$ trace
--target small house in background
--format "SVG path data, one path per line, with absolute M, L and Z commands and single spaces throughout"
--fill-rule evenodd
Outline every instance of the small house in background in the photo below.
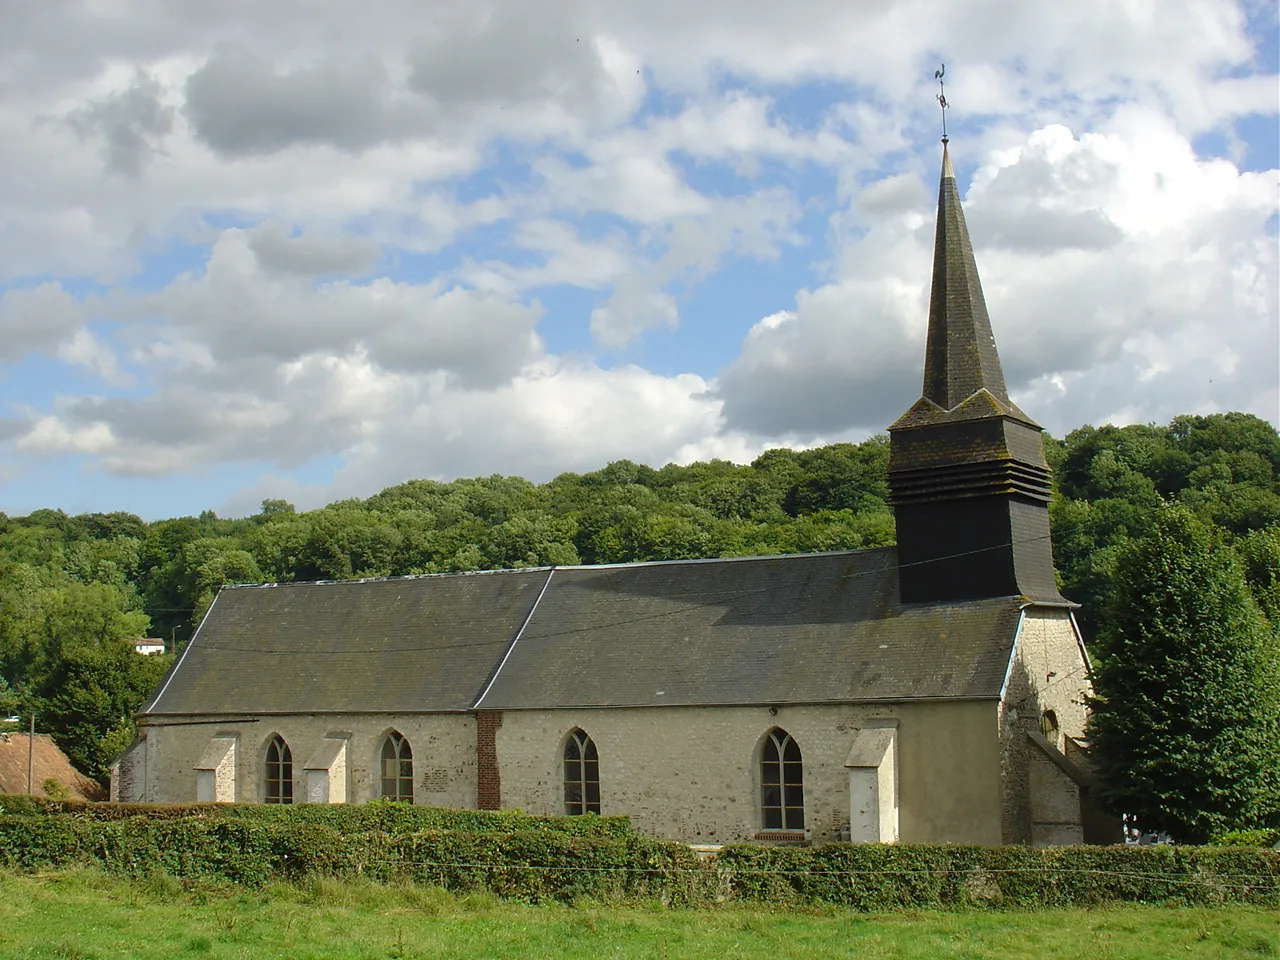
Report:
M 75 768 L 69 759 L 48 735 L 36 734 L 33 739 L 28 733 L 0 733 L 0 794 L 18 795 L 27 794 L 51 799 L 94 800 L 106 800 L 104 788 Z
M 154 638 L 143 638 L 134 640 L 134 649 L 138 654 L 147 655 L 162 654 L 166 652 L 166 645 L 164 639 Z

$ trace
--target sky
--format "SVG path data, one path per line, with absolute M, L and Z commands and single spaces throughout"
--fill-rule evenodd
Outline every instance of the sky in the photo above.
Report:
M 149 519 L 192 514 L 249 515 L 268 497 L 310 508 L 412 479 L 508 474 L 540 481 L 623 458 L 654 465 L 719 457 L 747 463 L 764 449 L 864 439 L 889 425 L 920 393 L 941 134 L 935 72 L 944 62 L 950 148 L 1007 382 L 1014 401 L 1058 437 L 1082 424 L 1164 422 L 1178 414 L 1241 410 L 1280 420 L 1280 95 L 1277 6 L 1268 0 L 946 0 L 737 0 L 433 0 L 4 0 L 0 23 L 0 512 L 128 510 Z

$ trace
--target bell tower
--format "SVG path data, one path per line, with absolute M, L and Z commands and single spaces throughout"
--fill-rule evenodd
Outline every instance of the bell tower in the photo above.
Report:
M 1050 478 L 1043 448 L 1042 428 L 1009 400 L 944 136 L 922 397 L 890 427 L 889 483 L 897 528 L 901 600 L 905 603 L 952 601 L 1019 595 L 1034 601 L 1064 602 L 1055 585 L 1049 525 Z

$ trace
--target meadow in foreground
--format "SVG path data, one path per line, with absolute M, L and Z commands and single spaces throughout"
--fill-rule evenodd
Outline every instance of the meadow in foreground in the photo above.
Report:
M 1280 914 L 1256 908 L 1160 908 L 1139 906 L 1019 912 L 908 912 L 868 915 L 842 909 L 788 910 L 729 905 L 699 910 L 667 910 L 659 906 L 526 906 L 500 902 L 488 896 L 457 896 L 435 888 L 338 883 L 324 880 L 252 890 L 237 887 L 185 886 L 165 877 L 129 883 L 88 869 L 29 876 L 0 874 L 0 958 L 103 960 L 110 958 L 270 958 L 494 960 L 541 957 L 589 960 L 616 958 L 682 958 L 715 960 L 809 958 L 950 958 L 1016 960 L 1027 958 L 1162 960 L 1169 958 L 1250 958 L 1280 956 Z

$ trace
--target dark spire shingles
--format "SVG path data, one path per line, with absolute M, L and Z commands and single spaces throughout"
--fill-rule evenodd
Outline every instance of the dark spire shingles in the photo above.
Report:
M 911 426 L 934 422 L 977 419 L 1007 415 L 1031 424 L 1035 423 L 1010 402 L 948 151 L 944 144 L 938 203 L 928 331 L 922 397 L 894 426 Z
M 1037 601 L 1060 603 L 1053 567 L 1047 506 L 1051 492 L 1040 427 L 1009 400 L 951 164 L 944 140 L 923 392 L 919 400 L 890 427 L 889 486 L 894 507 L 900 558 L 900 596 L 907 604 L 1019 595 Z
M 928 337 L 924 376 L 923 395 L 946 410 L 952 409 L 980 389 L 985 388 L 999 400 L 1008 403 L 1008 397 L 972 248 L 948 152 L 945 145 L 939 191 Z

